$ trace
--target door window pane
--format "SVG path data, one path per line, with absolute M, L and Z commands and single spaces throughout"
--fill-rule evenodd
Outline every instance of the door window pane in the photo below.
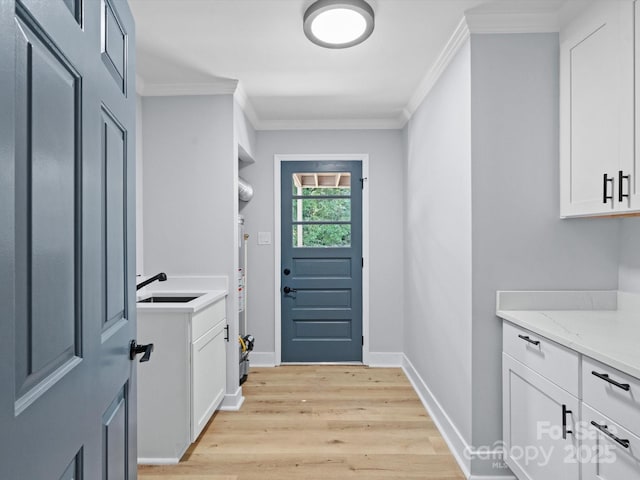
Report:
M 347 221 L 351 221 L 351 200 L 347 198 L 309 199 L 298 198 L 292 200 L 292 220 L 299 222 L 316 222 Z
M 292 176 L 292 191 L 294 196 L 350 196 L 351 182 L 351 175 L 347 172 L 319 172 L 317 173 L 294 173 Z
M 351 174 L 347 172 L 314 172 L 310 173 L 292 173 L 292 219 L 295 223 L 292 228 L 292 243 L 294 247 L 349 247 L 351 243 L 351 227 L 349 223 L 351 219 Z
M 351 243 L 351 224 L 300 224 L 298 225 L 293 225 L 292 230 L 293 247 L 350 247 Z

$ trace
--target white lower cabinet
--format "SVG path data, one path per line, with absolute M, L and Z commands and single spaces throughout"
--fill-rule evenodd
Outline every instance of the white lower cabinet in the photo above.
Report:
M 567 480 L 579 480 L 579 464 L 576 458 L 578 443 L 575 434 L 579 409 L 578 399 L 507 354 L 503 353 L 503 423 L 505 455 L 505 461 L 519 479 L 538 480 L 560 479 Z
M 582 435 L 582 444 L 580 452 L 583 467 L 582 474 L 582 480 L 625 480 L 640 479 L 640 438 L 610 419 L 583 402 L 582 407 L 582 424 L 584 428 Z
M 226 328 L 225 297 L 195 313 L 161 310 L 138 310 L 138 342 L 155 343 L 151 361 L 138 365 L 138 464 L 160 464 L 177 463 L 189 446 L 198 436 L 222 401 L 225 393 L 226 373 Z
M 640 480 L 640 385 L 640 380 L 522 328 L 505 321 L 503 331 L 503 435 L 505 451 L 505 461 L 519 480 Z
M 226 373 L 226 365 L 225 332 L 226 322 L 223 320 L 203 335 L 192 344 L 192 366 L 191 373 L 192 381 L 191 442 L 196 440 L 216 409 L 221 403 L 225 393 Z

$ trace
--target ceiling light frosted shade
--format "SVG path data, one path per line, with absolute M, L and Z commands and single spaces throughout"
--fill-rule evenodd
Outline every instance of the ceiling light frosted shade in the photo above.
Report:
M 307 37 L 315 44 L 328 48 L 347 48 L 361 43 L 371 35 L 374 27 L 374 12 L 367 2 L 363 0 L 318 0 L 307 9 L 304 16 L 304 31 Z

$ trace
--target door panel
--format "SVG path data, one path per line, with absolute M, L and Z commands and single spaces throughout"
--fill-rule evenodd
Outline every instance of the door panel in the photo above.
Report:
M 282 362 L 323 362 L 362 361 L 362 212 L 361 163 L 356 161 L 324 162 L 306 162 L 283 162 L 282 167 L 282 243 L 281 247 L 282 257 Z M 288 293 L 284 291 L 284 286 L 293 289 Z
M 16 324 L 16 386 L 20 410 L 53 383 L 52 375 L 58 370 L 56 381 L 60 379 L 60 368 L 78 356 L 80 351 L 78 285 L 80 250 L 77 243 L 81 225 L 77 221 L 79 193 L 76 188 L 79 152 L 77 147 L 80 138 L 77 130 L 80 120 L 78 75 L 56 50 L 52 41 L 38 32 L 34 20 L 25 13 L 16 17 L 16 75 L 19 80 L 16 91 L 16 155 L 23 161 L 16 164 L 16 208 L 23 213 L 16 220 L 16 312 L 21 321 Z
M 103 471 L 102 480 L 136 478 L 135 432 L 128 428 L 135 423 L 135 364 L 129 359 L 128 344 L 135 334 L 134 277 L 134 217 L 133 138 L 136 100 L 122 92 L 134 90 L 133 79 L 126 73 L 132 70 L 133 21 L 125 1 L 114 0 L 109 3 L 124 36 L 121 68 L 127 88 L 118 88 L 101 57 L 102 24 L 101 1 L 57 0 L 0 1 L 0 65 L 13 68 L 0 68 L 0 82 L 6 95 L 0 95 L 0 324 L 0 349 L 4 356 L 0 366 L 0 420 L 0 479 L 93 479 Z
M 114 479 L 123 479 L 127 478 L 127 473 L 126 469 L 128 450 L 128 408 L 127 395 L 128 385 L 125 385 L 103 415 L 102 419 L 103 433 L 103 440 L 102 444 L 104 461 L 103 468 L 103 478 L 111 480 Z
M 81 464 L 82 466 L 82 456 L 80 451 L 74 458 L 60 478 L 60 480 L 80 480 L 83 478 Z
M 125 257 L 126 245 L 124 234 L 126 230 L 126 162 L 126 133 L 121 125 L 103 108 L 102 142 L 103 168 L 105 172 L 104 196 L 105 214 L 105 236 L 106 252 L 105 265 L 109 266 L 106 270 L 106 296 L 107 300 L 105 320 L 109 323 L 126 317 L 126 261 Z

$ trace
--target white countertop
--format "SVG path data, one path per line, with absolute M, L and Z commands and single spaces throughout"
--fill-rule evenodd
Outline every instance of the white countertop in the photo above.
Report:
M 506 320 L 640 379 L 640 295 L 621 292 L 498 292 L 496 315 Z
M 184 303 L 136 303 L 138 313 L 165 312 L 195 313 L 228 295 L 228 281 L 227 277 L 184 276 L 168 275 L 168 280 L 164 282 L 155 282 L 137 291 L 137 301 L 153 296 L 167 296 L 198 297 L 191 301 Z M 146 277 L 140 277 L 137 282 L 141 281 Z

